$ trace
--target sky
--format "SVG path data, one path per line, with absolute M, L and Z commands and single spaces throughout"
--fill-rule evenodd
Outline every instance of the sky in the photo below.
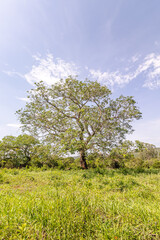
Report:
M 133 96 L 137 103 L 142 114 L 142 119 L 133 122 L 134 133 L 126 138 L 133 140 L 138 140 L 156 145 L 160 148 L 160 26 L 160 0 L 153 0 L 66 0 L 0 0 L 0 139 L 7 135 L 17 135 L 21 133 L 19 120 L 15 114 L 17 110 L 24 107 L 26 103 L 27 91 L 34 87 L 34 83 L 42 80 L 48 84 L 52 84 L 69 75 L 73 76 L 77 75 L 80 80 L 87 78 L 98 81 L 111 89 L 113 98 L 120 96 L 122 94 L 126 96 Z

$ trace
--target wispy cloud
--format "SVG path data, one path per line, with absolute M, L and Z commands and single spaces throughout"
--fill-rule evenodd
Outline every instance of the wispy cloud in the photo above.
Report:
M 20 128 L 21 126 L 21 124 L 16 124 L 10 123 L 12 124 L 7 124 L 6 126 L 14 128 Z
M 127 84 L 132 80 L 135 78 L 135 74 L 133 71 L 133 73 L 131 72 L 127 74 L 124 74 L 119 71 L 111 72 L 102 72 L 99 70 L 95 71 L 97 70 L 91 69 L 90 72 L 91 77 L 93 77 L 93 78 L 98 80 L 98 81 L 107 85 L 111 87 L 113 87 L 115 85 L 123 86 Z
M 36 82 L 41 81 L 41 80 L 48 84 L 52 84 L 58 81 L 59 79 L 68 77 L 69 75 L 76 76 L 78 73 L 78 68 L 75 64 L 71 62 L 67 62 L 61 59 L 54 59 L 52 55 L 50 54 L 48 54 L 46 58 L 42 58 L 38 56 L 34 56 L 35 60 L 37 61 L 37 65 L 33 65 L 31 71 L 28 73 L 24 75 L 24 76 L 29 84 L 33 85 L 35 81 Z
M 134 63 L 138 61 L 140 57 L 140 56 L 141 55 L 137 54 L 135 55 L 131 58 L 132 63 L 133 62 Z
M 115 71 L 109 71 L 111 70 L 103 71 L 96 69 L 90 69 L 87 67 L 81 68 L 82 71 L 85 71 L 89 78 L 98 80 L 100 82 L 107 85 L 107 86 L 112 88 L 115 86 L 123 87 L 132 81 L 137 79 L 143 73 L 143 79 L 145 79 L 142 86 L 149 89 L 153 89 L 160 88 L 160 55 L 152 53 L 147 55 L 147 56 L 143 58 L 137 54 L 133 56 L 130 60 L 126 61 L 126 66 L 122 69 L 115 69 Z M 32 85 L 36 82 L 43 81 L 47 84 L 53 84 L 58 81 L 62 78 L 66 78 L 70 75 L 72 76 L 81 75 L 80 69 L 76 64 L 72 62 L 67 62 L 59 58 L 54 59 L 52 54 L 48 54 L 45 59 L 38 55 L 33 56 L 36 62 L 32 67 L 30 71 L 24 75 L 16 71 L 2 71 L 10 76 L 16 75 L 26 79 L 28 83 Z M 18 98 L 23 101 L 29 101 L 25 98 Z
M 29 98 L 17 97 L 17 99 L 25 102 L 29 102 Z
M 12 71 L 5 71 L 4 69 L 3 73 L 4 73 L 11 77 L 16 76 L 23 78 L 24 78 L 24 75 L 14 70 Z
M 102 72 L 103 71 L 93 69 L 89 70 L 91 77 L 92 77 L 105 84 L 112 87 L 115 85 L 123 86 L 127 84 L 138 77 L 140 74 L 144 74 L 145 79 L 143 86 L 148 88 L 151 89 L 159 88 L 160 86 L 160 55 L 157 55 L 153 53 L 148 55 L 140 62 L 139 57 L 140 56 L 133 56 L 130 62 L 126 67 L 124 70 L 120 70 L 112 71 L 113 72 L 108 71 Z
M 140 67 L 139 65 L 139 69 L 140 73 L 142 71 L 146 72 L 147 78 L 147 80 L 145 81 L 143 86 L 148 88 L 151 89 L 159 88 L 160 86 L 160 55 L 155 55 L 157 54 L 152 53 L 145 58 L 145 62 Z

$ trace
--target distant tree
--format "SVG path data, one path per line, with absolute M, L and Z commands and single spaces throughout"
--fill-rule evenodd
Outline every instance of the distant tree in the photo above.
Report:
M 44 136 L 46 140 L 52 142 L 57 151 L 74 153 L 78 151 L 80 155 L 80 163 L 82 168 L 87 168 L 86 157 L 86 151 L 90 150 L 94 148 L 98 151 L 106 151 L 124 139 L 125 135 L 132 132 L 132 127 L 130 123 L 135 119 L 140 119 L 141 114 L 136 105 L 135 101 L 132 96 L 127 97 L 121 96 L 113 101 L 110 97 L 111 92 L 107 87 L 102 85 L 96 81 L 91 81 L 87 80 L 83 82 L 70 77 L 65 80 L 62 80 L 51 86 L 47 86 L 42 82 L 35 84 L 36 88 L 29 91 L 28 97 L 30 101 L 26 104 L 25 108 L 17 111 L 23 129 L 33 134 L 37 135 Z
M 19 160 L 21 167 L 25 167 L 30 164 L 32 158 L 35 154 L 35 146 L 38 146 L 40 144 L 38 140 L 32 136 L 25 134 L 24 135 L 20 135 L 16 138 L 15 142 L 16 150 L 16 155 Z
M 6 136 L 1 140 L 0 145 L 0 166 L 3 167 L 7 165 L 10 167 L 19 167 L 19 164 L 17 160 L 16 153 L 15 141 L 16 137 L 12 136 Z
M 132 141 L 126 140 L 124 141 L 119 145 L 111 150 L 110 155 L 109 153 L 109 158 L 112 159 L 112 167 L 117 168 L 124 166 L 122 167 L 124 167 L 126 162 L 127 162 L 134 159 L 134 143 Z
M 139 154 L 137 155 L 143 160 L 147 160 L 153 158 L 157 158 L 158 156 L 158 151 L 155 145 L 147 143 L 142 142 L 138 140 L 136 140 L 135 143 L 135 152 Z
M 58 156 L 55 156 L 53 152 L 52 146 L 49 144 L 45 145 L 39 144 L 41 145 L 36 145 L 34 148 L 34 154 L 32 158 L 32 165 L 36 166 L 37 167 L 41 167 L 45 166 L 50 167 L 54 167 L 58 165 L 57 162 Z
M 0 163 L 1 167 L 5 167 L 3 166 L 10 167 L 24 167 L 30 164 L 31 158 L 34 156 L 35 152 L 35 146 L 39 144 L 39 141 L 32 136 L 25 134 L 24 135 L 20 135 L 17 137 L 12 136 L 8 136 L 4 137 L 0 143 Z

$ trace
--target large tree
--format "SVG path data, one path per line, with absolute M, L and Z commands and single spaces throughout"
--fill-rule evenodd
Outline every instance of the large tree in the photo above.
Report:
M 35 134 L 45 137 L 45 139 L 53 143 L 54 146 L 58 151 L 74 153 L 77 151 L 80 153 L 80 163 L 82 168 L 87 168 L 86 157 L 86 152 L 93 149 L 99 151 L 106 151 L 120 142 L 125 136 L 127 134 L 132 132 L 132 127 L 130 123 L 135 119 L 140 119 L 141 114 L 136 105 L 135 101 L 132 96 L 127 97 L 121 96 L 113 100 L 110 98 L 111 92 L 106 86 L 102 85 L 96 81 L 90 81 L 86 79 L 84 82 L 70 77 L 65 80 L 61 80 L 56 84 L 49 86 L 46 85 L 42 82 L 35 84 L 35 88 L 30 91 L 28 96 L 29 100 L 26 104 L 25 108 L 17 111 L 23 129 Z

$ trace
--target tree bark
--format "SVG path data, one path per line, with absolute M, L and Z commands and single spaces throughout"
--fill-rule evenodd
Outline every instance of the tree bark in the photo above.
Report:
M 88 167 L 86 161 L 85 150 L 83 149 L 81 150 L 80 151 L 80 164 L 82 169 L 88 169 Z

